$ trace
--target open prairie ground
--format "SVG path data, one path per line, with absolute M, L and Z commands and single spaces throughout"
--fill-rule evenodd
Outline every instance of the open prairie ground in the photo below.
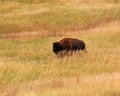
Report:
M 54 0 L 0 0 L 0 96 L 120 96 L 120 0 L 73 0 Z M 72 56 L 65 56 L 61 58 L 55 55 L 52 51 L 52 43 L 66 37 L 77 38 L 84 40 L 86 44 L 87 49 L 87 53 L 82 52 L 82 51 L 74 53 Z

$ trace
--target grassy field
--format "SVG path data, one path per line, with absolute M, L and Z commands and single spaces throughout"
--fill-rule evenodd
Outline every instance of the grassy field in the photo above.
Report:
M 0 96 L 120 96 L 120 33 L 120 5 L 119 0 L 74 0 L 74 2 L 71 0 L 8 0 L 0 0 Z M 61 59 L 52 52 L 52 43 L 66 37 L 78 38 L 85 41 L 87 49 L 87 53 L 82 52 L 82 51 L 75 53 L 71 56 L 65 56 Z
M 60 31 L 72 31 L 93 28 L 102 24 L 111 22 L 112 21 L 119 21 L 120 19 L 120 4 L 118 3 L 100 3 L 94 4 L 80 3 L 79 5 L 77 4 L 71 4 L 65 3 L 63 6 L 63 3 L 57 3 L 53 4 L 49 3 L 36 4 L 28 5 L 30 4 L 8 3 L 3 4 L 2 2 L 0 10 L 1 9 L 0 13 L 3 15 L 0 15 L 0 34 L 5 33 L 12 33 L 28 31 L 30 32 L 32 31 L 47 30 L 53 35 L 55 35 L 55 33 L 60 33 Z

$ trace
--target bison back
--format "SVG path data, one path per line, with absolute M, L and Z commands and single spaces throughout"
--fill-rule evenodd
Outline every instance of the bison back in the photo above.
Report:
M 85 43 L 81 40 L 76 39 L 72 39 L 71 41 L 72 45 L 72 50 L 84 50 L 85 48 Z

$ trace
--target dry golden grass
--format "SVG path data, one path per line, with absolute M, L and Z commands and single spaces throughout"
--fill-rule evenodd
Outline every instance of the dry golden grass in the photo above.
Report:
M 45 30 L 49 31 L 49 34 L 56 35 L 56 34 L 60 34 L 61 31 L 70 31 L 87 30 L 85 29 L 93 28 L 102 24 L 105 24 L 114 21 L 119 21 L 120 19 L 120 4 L 118 3 L 94 3 L 96 4 L 88 3 L 83 4 L 74 3 L 62 4 L 58 3 L 52 4 L 51 3 L 35 4 L 30 5 L 18 3 L 18 5 L 15 4 L 16 7 L 10 7 L 14 5 L 13 3 L 9 5 L 9 3 L 1 3 L 2 7 L 0 7 L 0 14 L 1 12 L 0 19 L 0 34 L 4 34 L 8 33 L 9 34 L 13 33 L 28 32 Z M 6 6 L 11 6 L 7 8 L 4 8 L 4 4 Z
M 95 95 L 102 96 L 114 96 L 114 94 L 116 94 L 115 96 L 119 96 L 120 94 L 120 77 L 120 73 L 118 72 L 114 72 L 116 73 L 109 74 L 105 74 L 89 76 L 65 77 L 60 77 L 45 79 L 40 79 L 33 81 L 23 83 L 18 85 L 19 84 L 13 83 L 15 84 L 4 85 L 2 89 L 3 89 L 2 93 L 0 94 L 3 96 L 8 96 L 6 95 L 13 96 L 50 96 L 48 95 L 57 96 L 62 96 L 60 95 L 67 96 L 86 96 L 97 96 Z
M 0 31 L 0 96 L 120 96 L 120 48 L 120 16 L 119 11 L 120 6 L 118 2 L 120 1 L 118 0 L 75 0 L 74 2 L 71 0 L 59 0 L 63 3 L 59 3 L 54 0 L 51 5 L 49 0 L 44 3 L 42 0 L 42 4 L 36 0 L 33 1 L 41 4 L 26 4 L 13 2 L 11 3 L 5 2 L 0 3 L 0 20 L 0 28 L 2 28 Z M 85 41 L 87 48 L 87 53 L 82 52 L 82 51 L 74 53 L 72 56 L 65 56 L 62 58 L 57 57 L 52 51 L 52 43 L 66 37 L 78 38 Z M 74 30 L 76 26 L 80 27 L 82 26 L 84 27 L 81 31 L 80 29 Z M 29 0 L 25 0 L 24 3 L 30 2 Z M 38 27 L 42 24 L 46 24 L 44 26 Z M 65 18 L 66 14 L 69 18 Z M 66 28 L 71 28 L 67 31 Z M 79 13 L 85 13 L 84 15 Z M 56 30 L 58 26 L 58 30 Z M 53 28 L 56 27 L 56 29 Z
M 0 78 L 1 76 L 0 83 L 1 81 L 0 88 L 0 92 L 2 96 L 62 96 L 60 95 L 67 96 L 97 96 L 120 96 L 120 71 L 119 73 L 120 67 L 120 62 L 119 57 L 120 51 L 119 41 L 120 33 L 119 22 L 112 22 L 106 25 L 102 25 L 94 29 L 90 29 L 85 31 L 67 32 L 62 33 L 61 37 L 48 37 L 50 36 L 39 38 L 34 37 L 34 33 L 30 33 L 33 35 L 33 38 L 25 36 L 19 38 L 12 37 L 12 39 L 1 39 L 1 43 L 3 48 L 1 48 L 0 61 L 0 71 L 1 69 Z M 52 42 L 60 39 L 66 37 L 74 37 L 84 39 L 86 43 L 88 52 L 86 55 L 82 52 L 73 54 L 74 55 L 69 57 L 65 56 L 64 58 L 58 58 L 52 53 Z M 51 47 L 45 47 L 50 45 Z M 15 49 L 15 54 L 14 52 Z

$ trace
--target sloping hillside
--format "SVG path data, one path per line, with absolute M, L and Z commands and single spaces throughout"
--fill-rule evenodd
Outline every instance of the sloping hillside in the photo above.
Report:
M 120 58 L 120 5 L 119 0 L 73 0 L 54 0 L 11 0 L 4 2 L 0 0 L 0 96 L 120 96 Z M 87 53 L 82 52 L 82 51 L 74 53 L 72 56 L 65 56 L 61 59 L 52 52 L 52 43 L 66 37 L 78 38 L 85 41 L 87 49 Z

